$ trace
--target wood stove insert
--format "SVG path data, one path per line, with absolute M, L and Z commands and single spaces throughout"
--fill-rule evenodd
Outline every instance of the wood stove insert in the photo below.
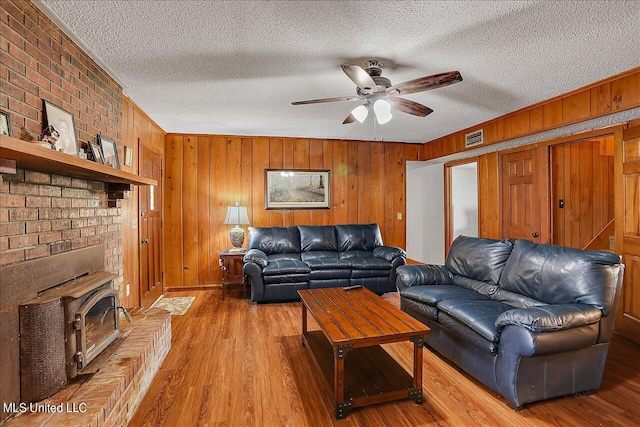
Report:
M 23 303 L 19 306 L 20 328 L 20 343 L 21 397 L 23 401 L 38 401 L 50 396 L 66 386 L 70 380 L 83 373 L 83 369 L 110 344 L 120 336 L 118 309 L 123 309 L 126 318 L 130 321 L 130 317 L 119 304 L 118 291 L 113 288 L 113 281 L 118 275 L 102 271 L 80 277 L 39 293 L 38 297 Z

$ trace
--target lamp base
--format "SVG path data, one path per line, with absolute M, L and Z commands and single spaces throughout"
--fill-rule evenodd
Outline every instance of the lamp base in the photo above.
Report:
M 233 246 L 233 250 L 241 250 L 244 242 L 245 233 L 244 229 L 238 226 L 237 226 L 233 228 L 232 228 L 229 233 L 231 242 Z

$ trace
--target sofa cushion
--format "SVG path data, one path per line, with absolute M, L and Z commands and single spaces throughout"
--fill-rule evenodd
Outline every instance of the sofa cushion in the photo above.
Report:
M 355 257 L 353 258 L 341 259 L 350 263 L 353 270 L 389 270 L 393 267 L 389 261 L 379 258 L 368 257 L 368 258 Z
M 381 233 L 378 224 L 350 224 L 348 225 L 339 225 L 335 226 L 337 243 L 339 251 L 359 250 L 372 251 L 377 247 L 383 245 Z
M 351 263 L 348 259 L 330 258 L 310 258 L 308 259 L 303 259 L 303 262 L 310 267 L 311 270 L 319 270 L 340 269 L 351 270 Z
M 453 284 L 472 290 L 484 295 L 489 296 L 493 294 L 499 289 L 498 285 L 494 284 L 491 282 L 486 282 L 458 275 L 453 275 Z
M 250 227 L 248 235 L 248 249 L 258 249 L 262 251 L 267 255 L 282 253 L 300 253 L 300 241 L 298 227 Z
M 303 261 L 319 258 L 324 259 L 338 259 L 340 254 L 336 251 L 311 251 L 309 252 L 302 252 L 300 255 L 300 259 Z
M 402 290 L 400 294 L 402 297 L 434 306 L 440 302 L 440 301 L 452 299 L 459 300 L 490 300 L 487 296 L 482 295 L 472 290 L 467 289 L 454 285 L 426 285 L 422 286 L 412 286 Z
M 495 327 L 496 319 L 503 313 L 514 308 L 498 301 L 484 300 L 445 300 L 437 304 L 438 309 L 443 312 L 472 329 L 486 339 L 494 343 L 498 343 L 500 335 Z
M 286 260 L 274 260 L 269 262 L 267 266 L 263 270 L 263 275 L 266 276 L 282 275 L 293 274 L 308 274 L 310 270 L 309 266 L 303 262 L 299 260 Z
M 388 269 L 384 270 L 380 269 L 351 269 L 351 279 L 384 277 L 388 283 L 389 279 L 390 270 Z
M 267 256 L 268 263 L 269 262 L 280 260 L 296 260 L 300 261 L 300 253 L 283 253 L 279 254 L 272 254 Z
M 309 275 L 310 280 L 335 279 L 351 279 L 351 269 L 312 269 Z M 341 286 L 346 286 L 345 284 Z
M 545 303 L 539 301 L 524 295 L 513 292 L 503 289 L 499 287 L 496 287 L 496 291 L 491 294 L 491 299 L 505 303 L 516 308 L 525 308 L 546 305 Z
M 496 328 L 500 330 L 508 325 L 513 325 L 523 327 L 535 333 L 551 332 L 581 327 L 597 323 L 601 319 L 602 315 L 601 311 L 593 306 L 580 304 L 559 304 L 511 310 L 500 315 L 496 320 Z
M 505 266 L 499 285 L 503 289 L 524 295 L 547 304 L 568 304 L 573 303 L 593 305 L 607 315 L 613 302 L 615 277 L 620 260 L 617 255 L 602 251 L 587 251 L 547 244 L 535 244 L 526 240 L 517 240 L 511 255 Z
M 460 235 L 455 239 L 450 248 L 445 264 L 448 269 L 454 274 L 465 276 L 477 280 L 497 284 L 505 264 L 512 250 L 512 241 L 508 239 L 502 240 L 487 239 L 464 236 Z
M 307 283 L 308 288 L 308 282 L 310 278 L 308 273 L 303 274 L 292 274 L 276 275 L 264 276 L 264 285 L 282 284 L 303 283 Z
M 337 247 L 335 233 L 335 228 L 332 226 L 298 226 L 300 237 L 300 244 L 302 252 L 315 251 L 337 251 Z
M 351 250 L 347 251 L 339 252 L 339 257 L 343 259 L 362 258 L 373 258 L 373 252 L 371 251 L 359 250 Z

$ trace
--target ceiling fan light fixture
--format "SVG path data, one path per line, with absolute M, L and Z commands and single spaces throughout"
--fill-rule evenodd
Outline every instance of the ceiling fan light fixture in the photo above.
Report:
M 390 121 L 392 117 L 390 104 L 386 100 L 378 99 L 374 104 L 374 110 L 376 119 L 379 124 L 384 124 Z
M 367 117 L 368 115 L 369 109 L 364 105 L 360 105 L 352 110 L 351 114 L 361 123 L 363 123 Z

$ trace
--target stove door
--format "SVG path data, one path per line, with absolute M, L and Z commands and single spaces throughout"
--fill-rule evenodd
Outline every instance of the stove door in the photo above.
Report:
M 103 350 L 120 335 L 119 324 L 119 318 L 117 309 L 118 305 L 118 294 L 116 290 L 111 288 L 106 288 L 98 291 L 88 298 L 76 313 L 75 320 L 77 347 L 76 361 L 79 370 L 86 366 Z

